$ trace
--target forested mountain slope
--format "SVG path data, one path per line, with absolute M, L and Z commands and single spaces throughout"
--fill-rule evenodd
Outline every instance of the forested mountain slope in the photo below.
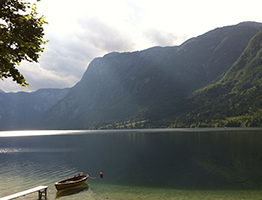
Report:
M 221 79 L 221 80 L 198 91 L 190 98 L 188 99 L 186 104 L 183 105 L 186 112 L 177 119 L 173 126 L 242 126 L 262 126 L 262 31 L 261 31 L 255 35 L 249 43 L 247 47 L 240 57 Z
M 190 39 L 180 46 L 168 47 L 156 47 L 142 51 L 122 53 L 111 53 L 99 58 L 95 58 L 88 67 L 80 82 L 71 88 L 67 96 L 61 100 L 49 110 L 45 112 L 41 122 L 44 128 L 67 129 L 84 129 L 92 127 L 98 127 L 97 124 L 115 124 L 119 122 L 132 121 L 143 121 L 152 122 L 151 125 L 154 126 L 153 122 L 165 119 L 171 119 L 178 114 L 181 113 L 187 97 L 197 90 L 208 85 L 216 80 L 227 71 L 243 52 L 251 38 L 262 29 L 261 23 L 247 22 L 233 26 L 218 28 L 195 38 Z
M 6 93 L 0 90 L 0 130 L 5 130 L 26 129 L 31 129 L 38 128 L 42 113 L 43 113 L 49 109 L 54 105 L 61 99 L 65 97 L 69 90 L 68 88 L 64 89 L 41 89 L 31 93 L 22 92 L 14 93 Z

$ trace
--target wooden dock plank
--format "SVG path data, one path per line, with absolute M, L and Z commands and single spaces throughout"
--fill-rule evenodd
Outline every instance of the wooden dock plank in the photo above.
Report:
M 39 193 L 39 199 L 42 196 L 42 193 L 43 189 L 46 196 L 46 189 L 49 187 L 47 186 L 40 186 L 30 189 L 17 193 L 16 193 L 12 195 L 7 196 L 2 198 L 0 198 L 0 200 L 9 200 L 24 196 L 38 191 Z M 40 195 L 41 192 L 41 196 Z

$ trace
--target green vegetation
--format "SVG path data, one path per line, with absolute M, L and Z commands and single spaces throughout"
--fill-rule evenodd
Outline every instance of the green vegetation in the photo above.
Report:
M 245 50 L 240 57 L 221 79 L 221 80 L 214 84 L 208 86 L 195 92 L 189 99 L 188 97 L 186 104 L 184 105 L 186 112 L 176 118 L 176 121 L 170 126 L 173 127 L 181 126 L 188 127 L 222 127 L 226 126 L 231 127 L 262 127 L 262 100 L 261 102 L 262 90 L 262 31 L 261 31 L 254 36 Z
M 110 122 L 106 123 L 107 122 L 97 124 L 94 126 L 89 129 L 96 129 L 100 130 L 105 129 L 135 129 L 148 128 L 148 121 L 146 120 L 139 121 L 133 120 L 134 121 L 127 120 L 129 121 L 121 122 L 113 122 L 115 123 Z
M 44 16 L 38 17 L 36 10 L 36 4 L 31 5 L 31 3 L 24 2 L 23 0 L 1 0 L 0 3 L 1 10 L 0 21 L 0 79 L 12 77 L 14 81 L 23 86 L 28 86 L 26 80 L 16 67 L 18 65 L 24 60 L 31 62 L 37 62 L 40 55 L 39 53 L 44 51 L 42 45 L 47 42 L 43 39 L 44 34 L 43 31 L 43 25 L 48 23 L 44 21 Z
M 190 39 L 180 46 L 168 47 L 154 47 L 143 51 L 120 53 L 110 53 L 102 57 L 94 59 L 89 65 L 81 80 L 69 91 L 67 95 L 48 110 L 41 114 L 42 119 L 36 124 L 42 124 L 37 128 L 44 129 L 108 129 L 141 128 L 190 127 L 214 127 L 237 126 L 262 126 L 262 104 L 261 100 L 262 92 L 262 24 L 254 22 L 244 22 L 237 25 L 215 29 L 195 38 Z M 31 119 L 30 116 L 24 116 L 27 111 L 23 110 L 24 106 L 20 106 L 22 111 L 17 115 L 19 119 Z M 1 125 L 5 124 L 6 119 L 14 118 L 11 112 L 6 115 L 2 114 Z M 2 78 L 7 77 L 9 72 L 2 70 Z M 17 122 L 11 125 L 27 124 L 24 122 Z M 3 104 L 9 105 L 3 96 Z M 2 42 L 0 51 L 4 50 Z M 31 120 L 26 123 L 31 124 Z M 4 66 L 1 60 L 0 64 Z
M 201 111 L 204 100 L 210 101 L 210 94 L 199 97 L 200 105 L 199 102 L 195 102 L 195 106 L 191 107 L 192 101 L 189 97 L 197 90 L 217 81 L 225 73 L 231 68 L 233 64 L 241 55 L 254 35 L 258 33 L 262 28 L 262 24 L 258 23 L 247 22 L 232 26 L 215 29 L 195 38 L 190 39 L 180 46 L 170 47 L 155 47 L 141 51 L 126 53 L 111 53 L 99 58 L 94 59 L 88 67 L 81 81 L 72 88 L 67 96 L 44 114 L 41 124 L 45 127 L 59 129 L 87 129 L 124 128 L 154 128 L 191 126 L 193 124 L 204 123 L 210 123 L 203 120 L 208 116 Z M 223 95 L 230 85 L 225 82 L 223 87 L 217 86 L 209 86 L 206 90 L 212 90 L 215 97 L 220 93 Z M 189 113 L 195 120 L 185 117 Z M 197 98 L 198 92 L 193 95 L 193 99 Z M 196 115 L 200 113 L 203 119 Z M 213 107 L 213 102 L 209 105 Z M 234 104 L 238 104 L 237 100 Z
M 154 119 L 151 117 L 145 118 L 146 120 L 140 122 L 135 120 L 131 122 L 127 121 L 122 123 L 107 123 L 106 125 L 95 127 L 99 128 L 161 128 L 168 127 L 172 128 L 189 127 L 262 127 L 262 103 L 261 99 L 262 95 L 262 30 L 251 39 L 251 40 L 245 50 L 238 59 L 219 81 L 196 91 L 189 97 L 185 99 L 178 112 L 161 119 Z M 224 39 L 221 43 L 225 43 Z M 153 113 L 152 116 L 157 114 Z M 220 43 L 216 49 L 220 46 Z

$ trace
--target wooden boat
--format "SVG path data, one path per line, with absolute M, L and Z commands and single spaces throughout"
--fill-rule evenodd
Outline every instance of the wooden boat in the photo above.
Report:
M 55 183 L 55 186 L 57 190 L 58 190 L 74 187 L 82 184 L 86 182 L 85 181 L 89 178 L 89 174 L 85 173 L 80 173 L 78 174 L 73 176 L 73 177 L 62 180 L 59 181 Z

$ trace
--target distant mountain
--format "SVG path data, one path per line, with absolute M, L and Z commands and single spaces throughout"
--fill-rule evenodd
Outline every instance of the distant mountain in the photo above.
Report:
M 69 89 L 40 89 L 35 92 L 29 93 L 22 92 L 14 93 L 8 93 L 0 92 L 0 130 L 29 129 L 38 128 L 40 119 L 42 114 L 49 109 L 65 96 L 68 93 Z
M 192 97 L 188 99 L 184 107 L 186 112 L 177 119 L 173 126 L 226 126 L 262 126 L 262 100 L 261 102 L 262 94 L 262 31 L 259 31 L 252 39 L 245 50 L 239 58 L 234 64 L 219 81 L 200 90 L 194 93 Z
M 252 37 L 262 29 L 262 24 L 253 22 L 245 22 L 237 25 L 220 28 L 215 29 L 195 38 L 190 39 L 180 46 L 168 47 L 156 47 L 141 51 L 126 53 L 110 53 L 101 58 L 97 58 L 92 61 L 88 67 L 80 82 L 70 89 L 67 95 L 49 110 L 44 113 L 41 123 L 43 128 L 68 129 L 86 129 L 91 127 L 96 128 L 107 124 L 111 124 L 113 128 L 117 125 L 127 121 L 132 122 L 149 122 L 151 127 L 165 126 L 162 119 L 175 120 L 175 117 L 187 110 L 184 105 L 190 105 L 185 103 L 189 97 L 193 92 L 218 80 L 228 71 L 232 65 L 240 56 L 247 46 Z M 212 93 L 217 96 L 219 93 Z M 200 106 L 196 102 L 194 105 Z

